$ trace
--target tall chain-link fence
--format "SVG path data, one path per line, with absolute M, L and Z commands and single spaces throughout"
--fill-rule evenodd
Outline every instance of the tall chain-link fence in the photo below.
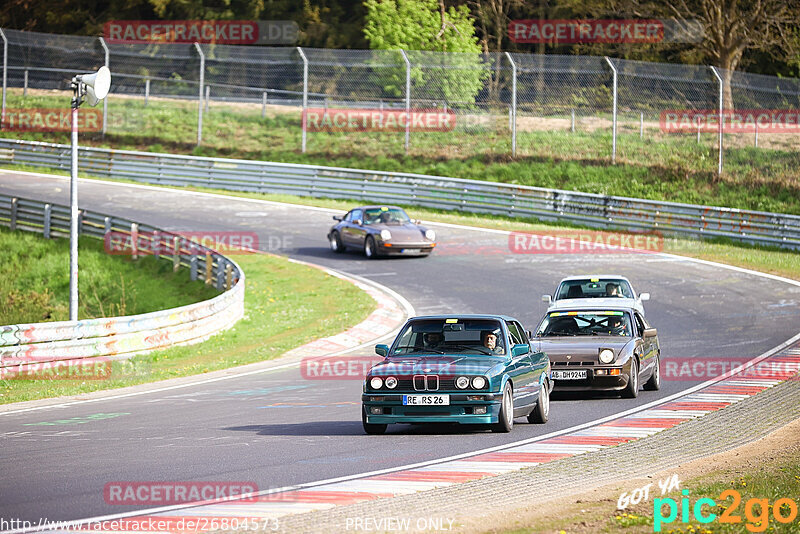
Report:
M 599 57 L 525 54 L 466 54 L 418 51 L 341 50 L 197 44 L 110 44 L 99 38 L 58 35 L 0 29 L 3 44 L 3 129 L 11 129 L 7 114 L 34 107 L 66 106 L 71 77 L 108 65 L 112 73 L 112 88 L 103 110 L 102 135 L 127 137 L 136 144 L 209 145 L 222 150 L 245 147 L 256 154 L 266 144 L 284 149 L 346 155 L 364 154 L 450 156 L 497 154 L 560 159 L 577 154 L 585 160 L 636 161 L 654 140 L 690 157 L 704 158 L 709 171 L 722 172 L 724 149 L 756 146 L 796 151 L 800 134 L 797 121 L 800 104 L 800 80 L 725 71 L 706 66 L 653 63 Z M 745 111 L 739 115 L 718 112 L 730 109 Z

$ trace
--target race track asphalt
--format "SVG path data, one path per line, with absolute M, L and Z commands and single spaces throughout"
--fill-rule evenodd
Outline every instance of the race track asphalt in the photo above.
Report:
M 264 490 L 424 461 L 520 440 L 591 421 L 670 395 L 702 380 L 665 380 L 659 392 L 640 392 L 638 399 L 622 399 L 612 395 L 560 396 L 552 404 L 550 420 L 547 425 L 530 425 L 520 419 L 511 434 L 447 427 L 397 426 L 384 436 L 364 436 L 359 416 L 361 384 L 359 380 L 306 380 L 296 368 L 270 372 L 180 389 L 0 416 L 0 517 L 33 520 L 77 519 L 147 508 L 108 505 L 104 501 L 103 486 L 114 481 L 251 481 Z M 646 303 L 647 317 L 658 330 L 664 360 L 752 358 L 800 332 L 800 287 L 764 277 L 659 254 L 511 254 L 506 234 L 434 224 L 441 245 L 431 257 L 367 260 L 360 253 L 333 254 L 325 237 L 331 222 L 332 211 L 167 190 L 81 180 L 80 208 L 141 221 L 172 231 L 256 231 L 262 249 L 371 279 L 396 291 L 410 301 L 418 315 L 441 313 L 502 313 L 518 317 L 528 329 L 533 329 L 547 307 L 539 298 L 566 275 L 609 271 L 629 277 L 638 291 L 650 291 L 653 299 Z M 61 178 L 0 171 L 0 193 L 64 204 L 68 204 L 68 182 Z

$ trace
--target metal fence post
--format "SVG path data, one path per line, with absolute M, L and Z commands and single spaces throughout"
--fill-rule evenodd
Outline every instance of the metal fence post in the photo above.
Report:
M 613 165 L 616 160 L 617 134 L 617 103 L 618 75 L 616 67 L 613 64 L 609 57 L 606 56 L 605 59 L 612 70 L 613 76 L 613 89 L 612 96 L 613 94 L 612 115 L 612 155 L 611 159 Z
M 144 106 L 147 107 L 148 105 L 150 90 L 150 79 L 146 79 L 145 82 L 145 91 L 144 102 Z
M 644 123 L 643 112 L 640 112 L 640 140 L 643 139 L 644 125 Z
M 43 229 L 43 235 L 45 239 L 49 239 L 51 236 L 51 213 L 52 209 L 50 204 L 45 204 L 44 208 Z
M 197 145 L 199 146 L 202 141 L 203 108 L 203 98 L 204 76 L 205 58 L 199 43 L 195 42 L 195 48 L 200 58 L 199 84 L 198 95 L 198 115 L 197 138 Z
M 301 149 L 304 154 L 306 152 L 307 134 L 307 117 L 308 95 L 308 60 L 301 47 L 297 47 L 298 52 L 300 55 L 303 62 L 303 87 L 302 110 L 302 116 L 301 120 L 302 132 Z
M 0 129 L 5 128 L 6 108 L 7 80 L 8 60 L 8 41 L 2 29 L 0 29 L 0 36 L 3 40 L 3 62 L 2 85 L 2 111 L 0 115 Z
M 24 73 L 23 88 L 23 96 L 27 96 L 28 82 L 29 73 L 28 69 L 25 69 L 23 75 Z
M 210 93 L 210 85 L 206 85 L 205 90 L 205 113 L 209 113 Z
M 517 115 L 517 68 L 515 63 L 509 52 L 505 52 L 505 54 L 512 67 L 512 126 L 511 130 L 512 138 L 512 156 L 516 156 L 517 136 L 516 130 L 517 126 L 516 113 Z
M 104 138 L 107 130 L 107 117 L 108 97 L 103 98 L 103 119 L 102 130 L 101 134 Z M 107 46 L 103 37 L 99 37 L 99 41 L 104 51 L 104 65 L 110 69 L 110 57 L 109 50 Z
M 11 231 L 15 231 L 16 230 L 18 210 L 18 198 L 12 198 L 11 203 L 11 209 L 9 226 Z
M 719 142 L 718 169 L 718 176 L 721 176 L 723 171 L 723 141 L 724 123 L 723 81 L 716 67 L 710 66 L 711 69 L 719 84 L 719 92 L 718 96 L 719 100 L 718 104 L 719 116 L 719 125 L 718 132 Z
M 262 93 L 262 118 L 265 118 L 266 116 L 267 97 L 267 93 L 266 91 Z
M 400 51 L 406 66 L 406 75 L 405 98 L 406 119 L 405 134 L 405 151 L 408 155 L 410 140 L 410 99 L 411 83 L 410 72 L 411 66 L 405 50 L 401 49 Z

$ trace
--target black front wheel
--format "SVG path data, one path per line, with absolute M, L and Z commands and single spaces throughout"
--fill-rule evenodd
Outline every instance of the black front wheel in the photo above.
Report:
M 388 424 L 375 424 L 367 422 L 366 414 L 365 410 L 366 408 L 362 406 L 362 422 L 363 428 L 366 433 L 370 435 L 380 435 L 384 434 L 387 429 Z
M 660 373 L 660 355 L 656 357 L 655 366 L 653 371 L 648 381 L 644 384 L 643 389 L 649 391 L 656 391 L 660 389 L 661 382 Z
M 365 256 L 369 259 L 373 259 L 377 256 L 377 252 L 374 238 L 371 236 L 367 236 L 364 247 L 364 252 Z
M 498 420 L 499 421 L 492 426 L 492 432 L 505 433 L 509 432 L 512 430 L 514 422 L 514 408 L 513 393 L 511 385 L 507 382 L 504 387 L 502 400 Z
M 626 398 L 636 398 L 638 395 L 639 386 L 638 375 L 638 362 L 634 357 L 631 361 L 631 368 L 627 386 L 623 391 L 622 396 Z
M 545 380 L 540 387 L 539 398 L 535 407 L 528 416 L 528 422 L 534 424 L 542 424 L 548 422 L 550 403 L 549 397 L 550 389 L 549 380 Z
M 338 231 L 334 231 L 330 234 L 329 241 L 330 247 L 332 251 L 336 253 L 340 253 L 344 252 L 344 246 L 342 242 Z

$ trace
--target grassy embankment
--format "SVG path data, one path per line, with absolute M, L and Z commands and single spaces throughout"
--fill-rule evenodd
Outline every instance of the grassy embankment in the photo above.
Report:
M 800 214 L 800 180 L 796 172 L 800 164 L 800 153 L 787 134 L 774 134 L 781 150 L 748 147 L 732 133 L 725 154 L 725 172 L 721 178 L 716 177 L 717 157 L 715 134 L 703 134 L 699 145 L 693 135 L 665 134 L 652 127 L 640 141 L 637 128 L 620 127 L 616 166 L 610 164 L 611 137 L 607 128 L 581 127 L 573 134 L 552 119 L 527 117 L 519 120 L 517 157 L 512 159 L 507 121 L 498 121 L 445 133 L 412 133 L 410 155 L 404 153 L 402 133 L 349 132 L 308 134 L 308 152 L 300 153 L 300 115 L 297 109 L 269 105 L 267 116 L 262 119 L 260 105 L 213 103 L 204 118 L 203 146 L 196 147 L 197 103 L 158 99 L 144 107 L 142 99 L 112 95 L 109 101 L 109 128 L 105 141 L 98 134 L 82 133 L 81 143 L 97 146 L 297 163 L 308 163 L 391 171 L 402 171 L 654 199 Z M 9 109 L 66 107 L 66 93 L 33 91 L 26 98 L 15 88 L 9 92 Z M 69 133 L 11 133 L 7 136 L 67 143 Z
M 113 363 L 109 379 L 84 381 L 60 379 L 44 380 L 8 379 L 0 381 L 0 403 L 77 394 L 202 373 L 269 359 L 312 340 L 339 332 L 363 320 L 376 306 L 370 297 L 350 284 L 316 269 L 291 263 L 284 259 L 265 255 L 239 255 L 234 258 L 246 273 L 245 317 L 233 328 L 197 345 L 175 347 Z M 99 240 L 81 239 L 80 262 L 80 318 L 143 313 L 187 304 L 213 297 L 217 292 L 201 283 L 190 281 L 188 271 L 183 269 L 173 274 L 171 263 L 147 257 L 132 261 L 130 257 L 106 255 Z M 47 240 L 29 233 L 0 230 L 0 244 L 5 252 L 0 257 L 0 324 L 55 320 L 68 319 L 68 239 Z

